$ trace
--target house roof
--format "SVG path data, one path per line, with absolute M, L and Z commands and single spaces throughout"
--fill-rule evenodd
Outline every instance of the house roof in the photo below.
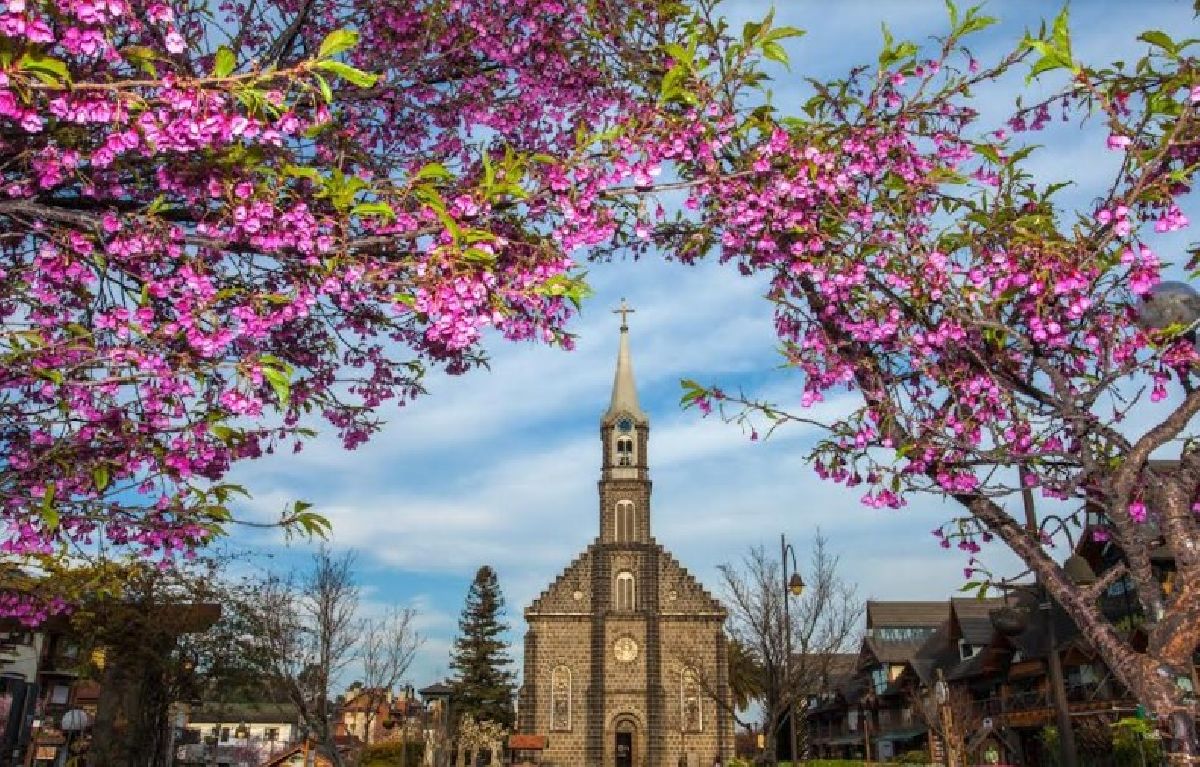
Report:
M 864 640 L 864 652 L 869 652 L 874 661 L 881 663 L 894 664 L 906 663 L 910 661 L 923 644 L 922 640 L 887 641 L 867 636 Z M 860 668 L 863 659 L 860 654 Z M 868 663 L 864 665 L 872 665 Z
M 208 724 L 236 724 L 240 723 L 269 724 L 294 724 L 298 719 L 298 712 L 295 706 L 289 703 L 260 702 L 248 703 L 207 703 L 192 709 L 188 716 L 189 724 L 195 725 Z
M 346 699 L 340 710 L 352 712 L 377 709 L 388 705 L 391 697 L 390 690 L 383 688 L 356 688 Z
M 422 697 L 443 696 L 451 694 L 454 690 L 448 685 L 441 682 L 437 682 L 417 691 Z
M 1004 598 L 952 598 L 951 604 L 952 638 L 961 638 L 968 644 L 977 646 L 986 644 L 991 641 L 994 629 L 991 622 L 990 613 L 1006 604 Z
M 949 601 L 882 601 L 868 600 L 866 607 L 866 629 L 886 627 L 937 627 L 949 616 L 950 605 Z

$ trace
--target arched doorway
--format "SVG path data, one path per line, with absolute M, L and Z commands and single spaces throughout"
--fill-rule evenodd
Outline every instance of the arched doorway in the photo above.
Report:
M 636 720 L 631 716 L 619 716 L 615 722 L 613 747 L 614 761 L 614 767 L 633 767 L 638 763 L 636 758 L 639 745 L 637 741 L 637 727 Z

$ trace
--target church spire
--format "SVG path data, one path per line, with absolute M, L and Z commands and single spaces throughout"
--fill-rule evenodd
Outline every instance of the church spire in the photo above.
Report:
M 639 406 L 631 357 L 629 349 L 627 317 L 629 313 L 635 312 L 622 297 L 621 306 L 612 312 L 621 315 L 620 337 L 618 355 L 610 406 L 604 416 L 605 422 L 623 414 L 643 423 L 649 421 Z

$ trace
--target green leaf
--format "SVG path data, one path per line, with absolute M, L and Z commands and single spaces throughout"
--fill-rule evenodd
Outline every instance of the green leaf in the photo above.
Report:
M 67 65 L 62 61 L 56 58 L 48 56 L 39 52 L 26 52 L 17 63 L 17 69 L 32 74 L 47 85 L 58 87 L 70 81 Z
M 414 180 L 443 180 L 452 179 L 453 175 L 443 164 L 436 162 L 431 162 L 421 167 L 414 175 Z
M 53 530 L 57 528 L 59 524 L 60 517 L 54 506 L 54 501 L 56 493 L 56 485 L 50 483 L 45 489 L 40 509 L 40 514 L 47 528 Z
M 316 63 L 316 68 L 330 73 L 360 87 L 367 88 L 372 87 L 376 82 L 379 76 L 362 71 L 342 62 L 333 60 L 326 60 Z
M 284 166 L 283 171 L 284 175 L 310 179 L 315 183 L 320 184 L 324 183 L 324 178 L 317 169 L 310 167 L 290 165 Z
M 776 42 L 772 41 L 767 41 L 762 44 L 762 49 L 764 57 L 770 60 L 776 61 L 782 64 L 786 67 L 790 68 L 790 63 L 788 55 L 783 46 Z
M 997 18 L 990 16 L 975 16 L 973 12 L 977 9 L 972 9 L 958 32 L 962 35 L 966 35 L 974 32 L 981 31 L 997 23 Z
M 1057 49 L 1061 51 L 1069 61 L 1071 57 L 1070 50 L 1069 19 L 1069 6 L 1064 6 L 1053 22 L 1052 34 L 1052 38 Z
M 322 59 L 326 59 L 348 50 L 357 45 L 359 36 L 355 31 L 340 29 L 332 32 L 324 38 L 319 48 L 318 57 Z
M 773 41 L 791 38 L 803 37 L 807 31 L 799 28 L 788 26 L 783 26 L 770 30 L 764 39 L 767 41 Z
M 225 46 L 221 46 L 215 54 L 213 70 L 212 73 L 213 77 L 222 78 L 229 76 L 234 70 L 236 66 L 236 58 L 232 50 Z
M 377 216 L 391 220 L 395 220 L 396 216 L 395 212 L 391 206 L 385 202 L 370 202 L 357 204 L 351 209 L 351 213 L 361 216 Z
M 286 408 L 290 401 L 290 384 L 291 366 L 272 355 L 263 355 L 260 359 L 262 374 L 274 391 L 282 407 Z
M 707 389 L 697 382 L 690 379 L 681 379 L 680 384 L 684 391 L 680 401 L 681 406 L 688 406 L 707 395 Z
M 94 468 L 92 472 L 93 481 L 97 491 L 103 492 L 108 487 L 110 480 L 109 470 L 107 466 L 103 464 Z
M 1139 35 L 1137 39 L 1141 40 L 1164 49 L 1164 50 L 1173 55 L 1177 55 L 1178 51 L 1178 46 L 1168 34 L 1158 30 L 1150 30 Z
M 157 70 L 154 62 L 157 57 L 156 52 L 152 49 L 146 46 L 129 46 L 119 50 L 123 57 L 132 65 L 153 77 L 157 77 Z
M 314 73 L 320 92 L 326 104 L 332 104 L 333 100 L 333 95 L 332 90 L 327 79 L 321 75 Z
M 973 590 L 978 589 L 981 583 L 980 581 L 968 581 L 963 586 L 958 589 L 961 592 L 965 592 Z

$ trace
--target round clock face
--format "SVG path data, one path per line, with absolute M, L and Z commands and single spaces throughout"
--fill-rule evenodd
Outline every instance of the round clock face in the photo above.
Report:
M 615 642 L 613 647 L 615 656 L 619 661 L 626 662 L 630 662 L 636 659 L 638 652 L 638 646 L 635 640 L 629 637 L 621 637 Z
M 620 432 L 627 433 L 631 431 L 633 426 L 632 420 L 626 417 L 619 420 L 617 425 Z

